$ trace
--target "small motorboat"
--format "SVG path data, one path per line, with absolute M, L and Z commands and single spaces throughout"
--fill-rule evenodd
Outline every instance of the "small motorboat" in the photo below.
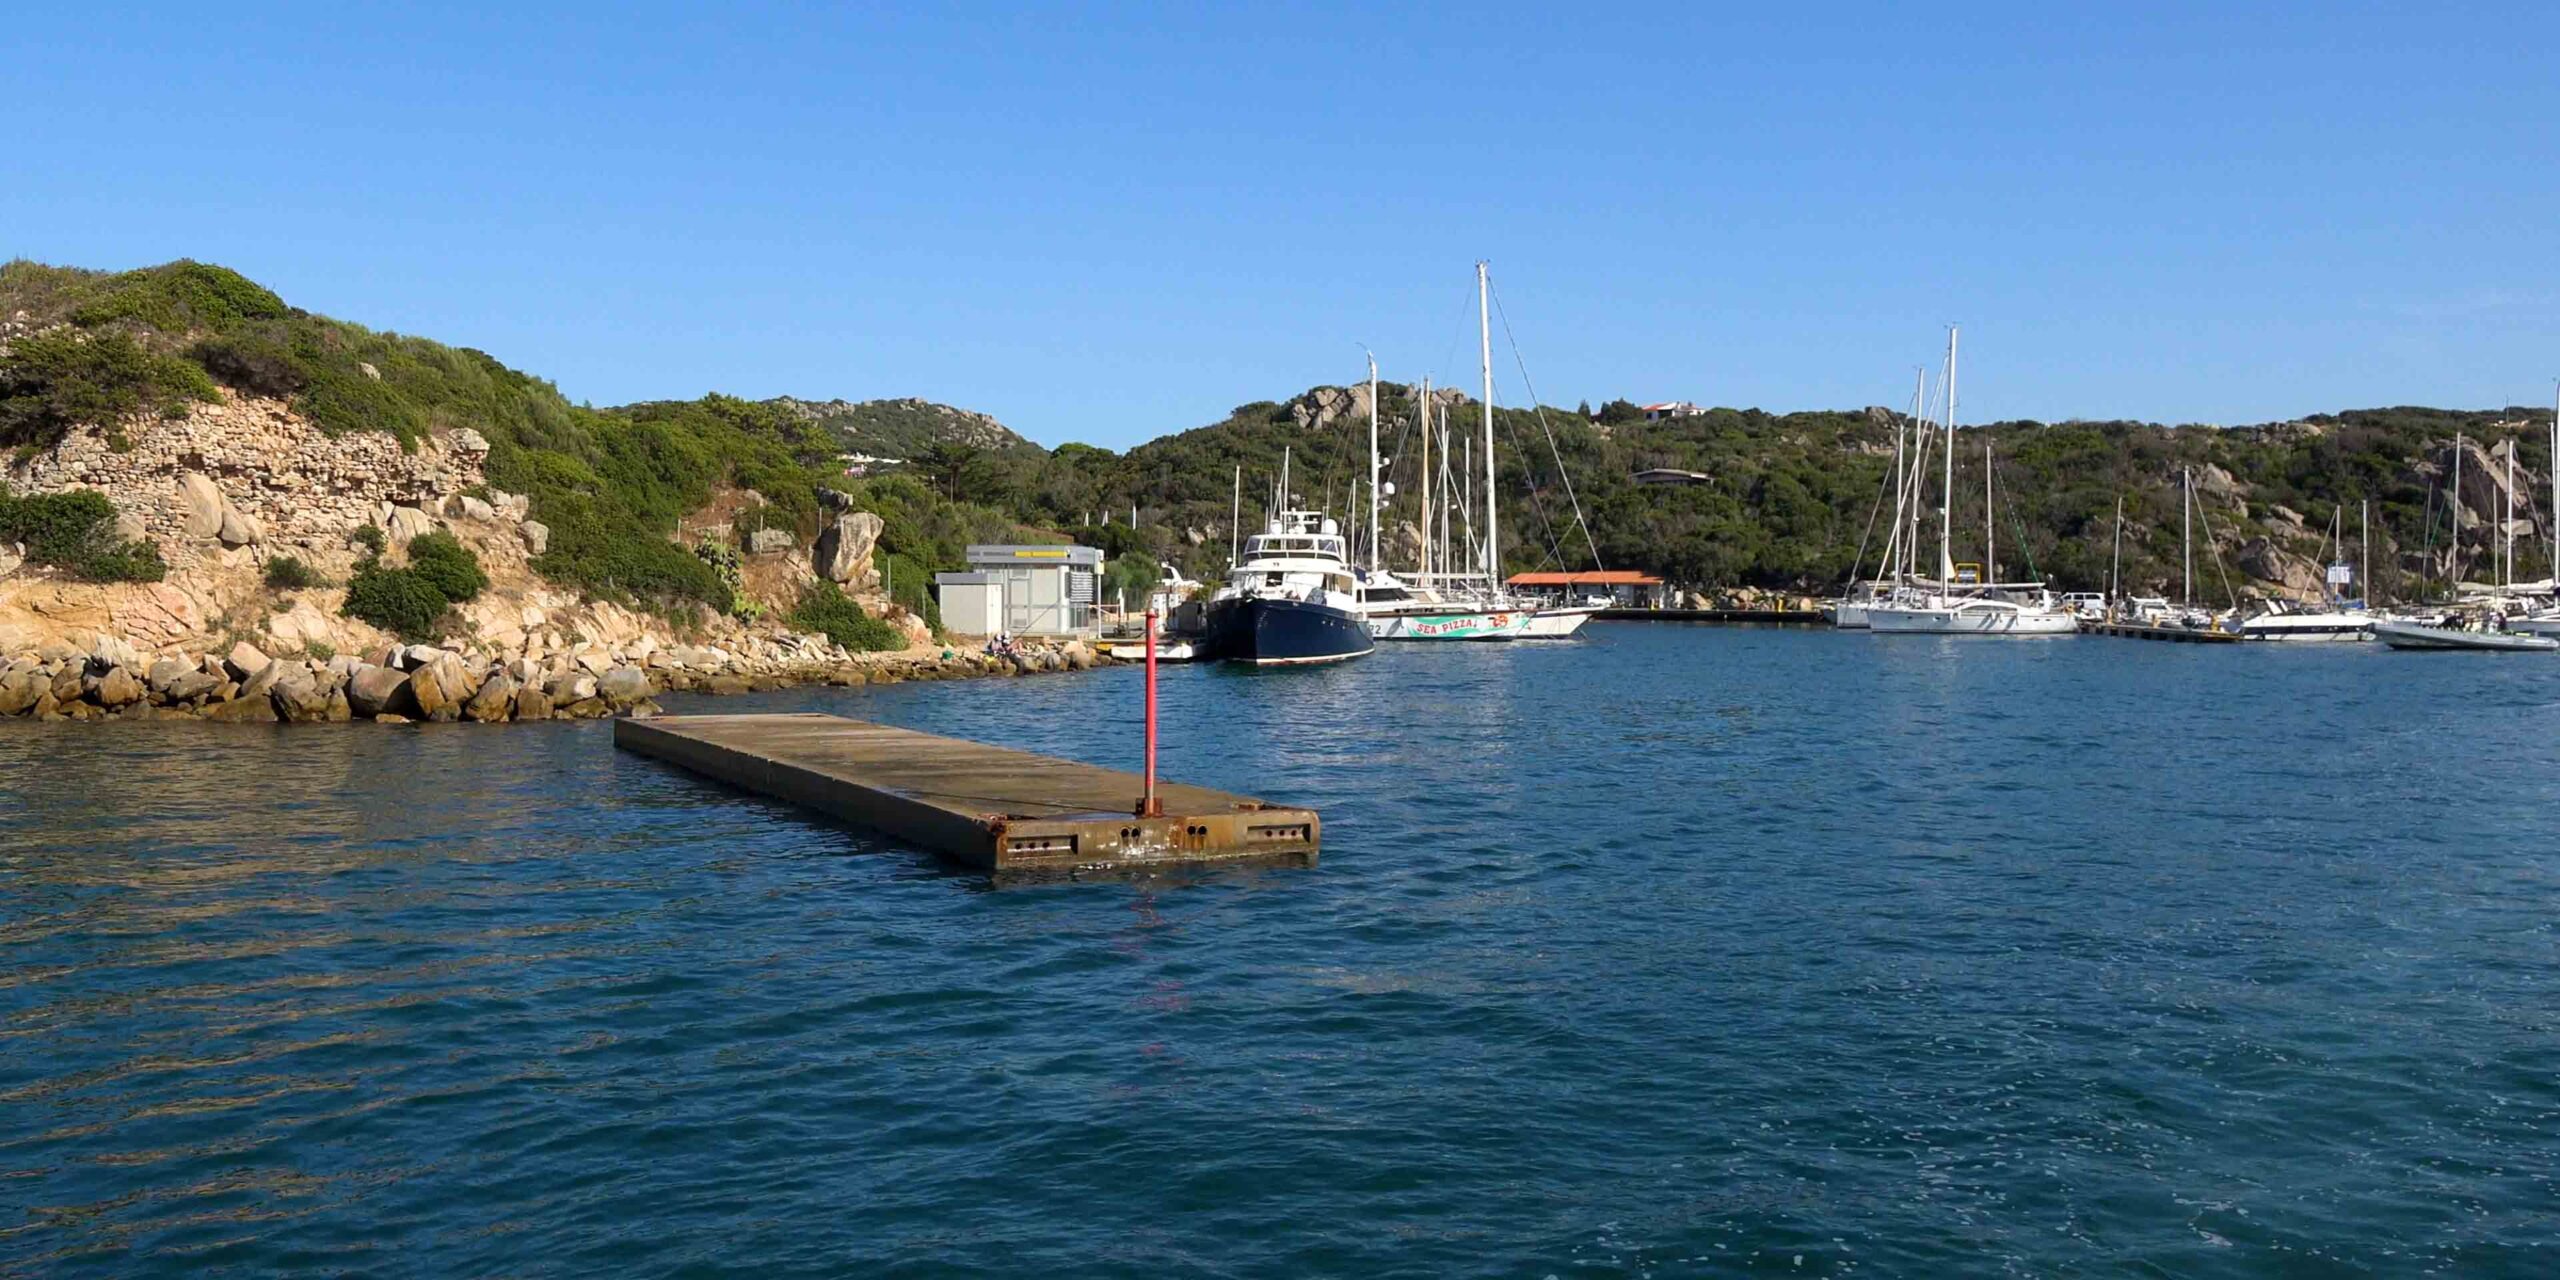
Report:
M 1099 641 L 1095 646 L 1100 652 L 1116 661 L 1143 662 L 1146 656 L 1146 643 L 1142 635 L 1138 638 L 1116 637 Z M 1156 644 L 1156 658 L 1161 663 L 1183 663 L 1197 660 L 1197 648 L 1190 639 L 1159 634 Z
M 2433 622 L 2408 619 L 2380 618 L 2371 622 L 2372 637 L 2395 649 L 2426 650 L 2463 650 L 2505 652 L 2544 652 L 2560 650 L 2560 640 L 2466 621 L 2458 617 L 2446 617 Z

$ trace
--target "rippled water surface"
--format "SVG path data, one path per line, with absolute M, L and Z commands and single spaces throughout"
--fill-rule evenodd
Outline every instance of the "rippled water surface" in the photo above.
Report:
M 0 726 L 0 1273 L 34 1275 L 1632 1275 L 1722 1274 L 2549 1275 L 2560 1224 L 2560 660 L 2335 649 L 2196 649 L 2090 638 L 2002 642 L 1598 624 L 1580 644 L 1392 650 L 1334 671 L 1166 673 L 1169 774 L 1324 809 L 1321 866 L 1115 883 L 1001 887 L 612 750 L 605 727 Z M 764 695 L 716 709 L 818 708 L 1116 764 L 1133 761 L 1137 674 Z

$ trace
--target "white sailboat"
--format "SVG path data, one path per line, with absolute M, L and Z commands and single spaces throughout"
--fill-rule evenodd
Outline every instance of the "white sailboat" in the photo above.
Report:
M 1942 467 L 1939 572 L 1935 581 L 1913 584 L 1915 588 L 1868 608 L 1869 627 L 1879 634 L 1999 635 L 2026 636 L 2074 634 L 2079 628 L 2076 615 L 2055 605 L 2041 582 L 2001 584 L 1988 570 L 1973 584 L 1960 583 L 1952 554 L 1951 504 L 1957 420 L 1957 329 L 1950 328 L 1945 379 L 1945 440 Z M 1986 462 L 1986 525 L 1991 521 L 1989 468 Z M 1992 542 L 1986 527 L 1986 570 L 1997 565 L 1988 550 Z
M 1896 422 L 1893 479 L 1893 515 L 1875 578 L 1861 579 L 1858 565 L 1853 565 L 1851 586 L 1830 608 L 1832 624 L 1839 629 L 1871 629 L 1869 610 L 1876 604 L 1890 599 L 1900 584 L 1908 579 L 1907 560 L 1910 547 L 1904 536 L 1905 503 L 1917 496 L 1910 490 L 1907 472 L 1917 473 L 1919 450 L 1910 450 L 1906 469 L 1906 437 L 1925 437 L 1926 374 L 1924 369 L 1915 371 L 1915 391 L 1908 423 Z
M 1523 639 L 1562 639 L 1571 637 L 1591 618 L 1611 604 L 1607 598 L 1542 602 L 1513 592 L 1501 572 L 1491 358 L 1489 265 L 1483 261 L 1476 263 L 1479 304 L 1482 448 L 1484 453 L 1485 523 L 1477 570 L 1452 577 L 1451 585 L 1489 608 L 1519 612 L 1527 617 L 1518 635 Z M 1570 476 L 1563 473 L 1561 455 L 1556 460 L 1568 496 L 1572 493 Z M 1573 504 L 1578 525 L 1582 522 L 1578 499 Z M 1591 541 L 1587 525 L 1582 525 L 1586 543 Z M 1592 548 L 1595 569 L 1598 565 L 1596 547 Z
M 2511 621 L 2510 626 L 2519 631 L 2546 637 L 2560 637 L 2560 383 L 2555 383 L 2555 395 L 2550 433 L 2551 453 L 2550 478 L 2552 498 L 2550 510 L 2544 515 L 2550 536 L 2552 573 L 2543 585 L 2554 593 L 2554 600 L 2546 606 Z
M 1419 396 L 1424 478 L 1422 488 L 1423 562 L 1410 582 L 1385 569 L 1379 530 L 1381 502 L 1394 488 L 1379 481 L 1383 468 L 1377 449 L 1379 401 L 1376 362 L 1370 359 L 1370 473 L 1372 481 L 1367 565 L 1360 570 L 1355 592 L 1359 608 L 1373 639 L 1397 641 L 1505 641 L 1519 637 L 1531 622 L 1530 610 L 1475 601 L 1446 599 L 1431 586 L 1429 529 L 1431 524 L 1430 478 L 1431 400 L 1427 379 Z

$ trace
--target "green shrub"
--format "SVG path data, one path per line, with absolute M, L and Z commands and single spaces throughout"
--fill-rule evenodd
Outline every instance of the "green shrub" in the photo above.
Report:
M 163 581 L 167 568 L 156 545 L 148 540 L 137 539 L 118 545 L 110 544 L 90 552 L 72 566 L 79 576 L 89 581 L 106 583 L 119 582 L 146 583 Z
M 282 319 L 290 311 L 277 295 L 227 268 L 184 259 L 159 266 L 124 272 L 106 279 L 98 295 L 75 311 L 73 319 L 85 327 L 120 321 L 138 322 L 174 335 L 196 329 L 219 329 L 250 320 Z
M 294 405 L 326 433 L 334 435 L 363 431 L 376 431 L 391 434 L 406 446 L 414 445 L 420 434 L 422 415 L 397 389 L 382 381 L 367 377 L 350 361 L 343 367 L 315 367 L 308 384 Z
M 97 582 L 157 582 L 165 578 L 166 568 L 155 545 L 146 540 L 118 541 L 112 536 L 116 508 L 100 493 L 82 490 L 17 498 L 0 491 L 0 542 L 25 544 L 29 562 L 68 569 L 82 579 Z
M 620 505 L 599 486 L 593 489 L 551 488 L 547 483 L 535 491 L 536 514 L 551 530 L 549 549 L 532 567 L 554 581 L 569 583 L 608 599 L 638 600 L 660 606 L 692 601 L 718 610 L 727 607 L 733 597 L 715 569 L 693 553 L 671 543 Z
M 58 329 L 15 340 L 10 355 L 0 362 L 0 444 L 53 445 L 73 427 L 86 424 L 107 425 L 143 410 L 183 409 L 184 401 L 216 399 L 213 383 L 202 370 L 187 361 L 153 352 L 119 329 L 86 334 L 70 329 Z
M 115 519 L 115 508 L 104 495 L 87 489 L 0 500 L 0 541 L 26 544 L 28 558 L 40 563 L 63 564 L 89 552 L 95 533 Z
M 475 554 L 459 542 L 451 533 L 439 530 L 414 537 L 407 546 L 409 570 L 434 586 L 448 602 L 457 604 L 476 598 L 487 586 L 489 581 Z
M 264 567 L 264 583 L 270 588 L 282 590 L 303 589 L 319 585 L 319 578 L 307 563 L 297 557 L 281 556 L 268 559 Z
M 378 525 L 368 524 L 355 529 L 350 536 L 351 544 L 366 551 L 373 557 L 378 557 L 386 551 L 387 539 L 383 530 Z
M 291 349 L 284 339 L 271 332 L 262 330 L 210 336 L 196 343 L 186 354 L 217 380 L 244 393 L 278 399 L 290 398 L 302 391 L 312 380 L 312 370 Z
M 892 600 L 923 620 L 934 635 L 944 634 L 944 625 L 932 587 L 932 573 L 923 562 L 913 557 L 890 553 L 877 555 L 877 562 Z
M 853 651 L 891 651 L 905 648 L 905 637 L 886 621 L 870 617 L 856 602 L 845 596 L 831 582 L 819 581 L 805 592 L 791 618 L 793 624 L 804 629 L 823 633 L 840 646 Z
M 430 579 L 414 570 L 388 568 L 370 562 L 351 579 L 341 612 L 413 642 L 431 639 L 451 602 Z
M 712 569 L 728 592 L 729 598 L 723 610 L 732 616 L 750 620 L 760 615 L 761 609 L 744 594 L 742 559 L 737 547 L 715 540 L 705 540 L 694 547 L 694 554 Z

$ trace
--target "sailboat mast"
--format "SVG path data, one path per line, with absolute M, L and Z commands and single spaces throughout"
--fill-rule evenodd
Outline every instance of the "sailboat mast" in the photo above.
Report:
M 1378 444 L 1379 411 L 1377 366 L 1373 355 L 1368 359 L 1370 388 L 1368 477 L 1370 489 L 1368 510 L 1369 566 L 1374 572 L 1382 566 L 1382 560 L 1379 550 L 1379 503 L 1377 485 L 1379 467 Z
M 2465 451 L 2465 437 L 2458 431 L 2455 450 L 2450 520 L 2451 526 L 2451 546 L 2449 552 L 2449 593 L 2458 597 L 2460 589 L 2460 561 L 2463 506 L 2461 495 L 2461 476 L 2463 456 Z
M 1993 516 L 1992 470 L 1992 446 L 1990 440 L 1985 440 L 1985 520 L 1986 530 L 1985 561 L 1983 575 L 1986 586 L 1998 583 L 1996 560 L 1995 522 Z
M 1950 325 L 1946 374 L 1946 436 L 1942 478 L 1940 515 L 1941 545 L 1940 588 L 1942 593 L 1952 589 L 1954 576 L 1951 531 L 1952 463 L 1956 440 L 1955 434 L 1958 410 L 1956 373 L 1958 328 Z
M 1241 464 L 1235 467 L 1231 500 L 1231 529 L 1230 542 L 1231 564 L 1241 564 L 1240 522 Z
M 1905 586 L 1916 568 L 1922 521 L 1922 498 L 1925 491 L 1925 466 L 1929 443 L 1925 366 L 1916 371 L 1919 398 L 1912 430 L 1913 452 L 1909 481 L 1910 509 L 1902 570 Z
M 2360 595 L 2369 609 L 2375 601 L 2371 575 L 2371 550 L 2369 516 L 2369 498 L 2360 498 L 2360 551 L 2363 564 L 2359 589 Z
M 2514 582 L 2514 531 L 2515 461 L 2516 447 L 2514 439 L 2511 435 L 2506 444 L 2507 453 L 2504 491 L 2505 507 L 2503 524 L 2504 540 L 2504 589 L 2512 593 Z
M 1466 513 L 1465 520 L 1468 548 L 1468 554 L 1462 559 L 1471 561 L 1477 548 L 1472 526 L 1473 518 L 1473 490 L 1472 439 L 1462 440 L 1462 451 L 1460 459 L 1460 482 L 1459 509 Z
M 1480 346 L 1483 398 L 1482 415 L 1485 450 L 1486 500 L 1485 563 L 1488 590 L 1497 589 L 1499 584 L 1498 530 L 1496 521 L 1495 469 L 1489 327 L 1489 281 L 1487 263 L 1480 260 L 1476 265 L 1479 288 Z
M 1895 505 L 1888 540 L 1878 578 L 1890 576 L 1899 581 L 1903 550 L 1902 538 L 1905 515 L 1906 480 L 1906 438 L 1911 424 L 1897 421 L 1896 428 L 1894 471 Z M 1920 391 L 1915 385 L 1914 415 L 1915 420 L 1920 406 Z
M 2190 468 L 2182 468 L 2182 605 L 2192 606 L 2192 547 L 2193 497 L 2192 474 Z
M 1421 381 L 1422 390 L 1418 425 L 1421 438 L 1417 485 L 1420 507 L 1420 549 L 1417 567 L 1417 579 L 1427 582 L 1431 567 L 1432 501 L 1431 447 L 1433 398 L 1428 377 Z
M 2121 550 L 2123 527 L 2123 497 L 2120 493 L 2116 509 L 2108 604 L 2109 617 L 2113 616 L 2121 600 Z

